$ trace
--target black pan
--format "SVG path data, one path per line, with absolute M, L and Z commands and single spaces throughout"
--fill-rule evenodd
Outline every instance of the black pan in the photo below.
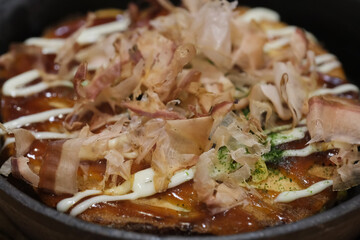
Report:
M 360 186 L 349 191 L 349 199 L 335 207 L 324 212 L 292 224 L 278 226 L 255 232 L 222 237 L 210 236 L 162 236 L 137 233 L 114 229 L 85 222 L 59 212 L 42 204 L 31 194 L 31 190 L 21 187 L 15 180 L 10 181 L 0 176 L 0 207 L 18 227 L 23 232 L 31 239 L 64 239 L 68 240 L 77 239 L 85 240 L 90 239 L 191 239 L 217 240 L 222 239 L 228 240 L 243 239 L 355 239 L 360 236 Z M 360 85 L 360 13 L 360 0 L 303 0 L 299 1 L 281 0 L 239 0 L 240 5 L 269 7 L 279 12 L 285 22 L 303 27 L 316 35 L 326 48 L 331 52 L 337 55 L 342 63 L 347 75 L 351 81 Z M 90 10 L 110 7 L 125 8 L 129 1 L 116 0 L 0 0 L 0 53 L 4 53 L 11 42 L 24 40 L 28 37 L 40 35 L 42 30 L 47 26 L 57 22 L 67 16 L 78 13 L 84 13 Z

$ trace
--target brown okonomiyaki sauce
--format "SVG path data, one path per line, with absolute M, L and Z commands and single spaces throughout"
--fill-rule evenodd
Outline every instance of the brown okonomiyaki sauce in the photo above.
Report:
M 173 228 L 190 233 L 210 233 L 218 235 L 231 234 L 258 230 L 266 227 L 293 222 L 315 214 L 334 203 L 336 199 L 336 193 L 328 189 L 316 195 L 296 200 L 290 203 L 269 204 L 267 200 L 276 197 L 277 193 L 265 190 L 257 190 L 261 197 L 255 196 L 251 198 L 252 203 L 246 206 L 238 206 L 219 214 L 213 215 L 207 210 L 205 205 L 199 202 L 193 187 L 193 182 L 191 181 L 151 197 L 160 200 L 165 200 L 173 204 L 189 210 L 190 212 L 179 212 L 150 205 L 146 205 L 146 199 L 131 201 L 121 201 L 96 204 L 78 216 L 83 220 L 121 228 L 130 223 L 149 224 L 159 228 Z M 288 158 L 280 164 L 280 171 L 286 176 L 301 185 L 307 187 L 322 179 L 307 174 L 308 169 L 315 164 L 330 164 L 328 160 L 328 153 L 322 153 L 300 158 Z M 40 166 L 47 147 L 47 141 L 37 140 L 33 144 L 27 156 L 31 159 L 32 170 L 36 172 L 36 166 Z M 104 176 L 105 168 L 105 160 L 93 162 L 88 161 L 80 163 L 88 167 L 87 184 L 92 181 L 97 182 Z M 41 200 L 51 207 L 55 207 L 58 202 L 70 195 L 57 196 L 40 190 L 38 193 Z M 148 166 L 132 165 L 137 171 Z M 78 173 L 79 183 L 83 175 L 80 167 Z M 294 142 L 289 144 L 297 144 L 299 148 L 304 147 Z
M 198 200 L 197 195 L 193 188 L 193 181 L 189 181 L 166 191 L 147 198 L 130 201 L 121 201 L 101 203 L 97 203 L 78 216 L 80 219 L 104 225 L 133 230 L 135 225 L 150 225 L 156 228 L 140 228 L 140 231 L 149 232 L 158 232 L 161 228 L 165 234 L 170 229 L 179 233 L 227 235 L 258 230 L 266 227 L 294 222 L 317 213 L 335 204 L 337 193 L 328 188 L 318 194 L 305 198 L 301 198 L 289 203 L 271 203 L 278 193 L 265 189 L 257 189 L 257 194 L 251 196 L 250 203 L 244 206 L 238 206 L 214 215 Z M 57 104 L 61 104 L 65 107 L 72 107 L 76 99 L 73 89 L 64 87 L 53 87 L 35 95 L 14 98 L 1 95 L 1 114 L 3 123 L 25 115 L 48 110 Z M 313 165 L 334 166 L 329 159 L 337 150 L 332 150 L 326 152 L 314 153 L 306 157 L 287 157 L 278 163 L 269 164 L 269 168 L 275 169 L 273 175 L 279 172 L 285 177 L 305 188 L 324 179 L 307 173 Z M 106 167 L 106 159 L 95 161 L 82 161 L 78 170 L 78 181 L 81 189 L 81 181 L 87 181 L 87 184 L 96 183 L 103 179 Z M 26 156 L 30 159 L 29 166 L 35 173 L 39 172 L 50 140 L 35 140 Z M 86 23 L 83 17 L 73 20 L 69 20 L 57 26 L 46 31 L 45 37 L 54 38 L 66 38 Z M 11 77 L 30 69 L 35 60 L 23 53 L 18 53 L 16 63 L 9 72 L 0 68 L 0 78 L 2 82 Z M 66 131 L 62 124 L 64 118 L 55 117 L 50 122 L 32 124 L 23 128 L 31 130 L 46 131 L 50 129 L 57 129 L 57 133 Z M 48 205 L 54 208 L 59 201 L 72 195 L 57 195 L 41 190 L 36 191 L 40 199 Z M 310 139 L 308 132 L 303 139 L 276 146 L 280 150 L 304 148 Z M 148 200 L 155 201 L 164 200 L 189 211 L 177 211 L 146 204 Z M 334 87 L 347 82 L 339 78 L 320 75 L 318 84 Z M 42 55 L 40 61 L 45 64 L 47 72 L 54 73 L 58 70 L 53 55 Z M 92 26 L 110 22 L 116 20 L 116 14 L 113 18 L 98 18 L 93 22 Z M 132 164 L 132 173 L 149 167 L 149 164 Z M 150 18 L 144 17 L 136 22 L 140 25 Z M 149 13 L 152 17 L 162 13 L 153 11 Z M 11 151 L 15 144 L 11 144 L 5 153 Z M 349 94 L 348 98 L 357 98 L 357 96 Z M 5 157 L 3 152 L 2 157 L 3 161 Z
M 168 190 L 164 193 L 157 194 L 151 198 L 162 199 L 190 210 L 190 213 L 171 210 L 164 211 L 163 208 L 135 203 L 138 201 L 121 201 L 96 204 L 78 216 L 87 221 L 121 228 L 130 223 L 149 224 L 159 228 L 174 228 L 185 232 L 202 233 L 210 233 L 218 235 L 231 234 L 258 230 L 270 226 L 293 222 L 317 213 L 332 204 L 336 198 L 336 193 L 328 189 L 314 196 L 296 200 L 290 203 L 269 204 L 266 200 L 274 197 L 277 193 L 265 190 L 257 190 L 261 197 L 254 196 L 250 199 L 254 202 L 246 206 L 238 206 L 219 214 L 213 215 L 207 210 L 205 205 L 199 202 L 192 187 L 192 181 Z M 322 179 L 307 174 L 308 169 L 316 163 L 326 165 L 330 164 L 328 158 L 329 152 L 313 154 L 307 157 L 287 158 L 279 164 L 280 170 L 284 175 L 302 186 L 307 187 Z M 35 140 L 27 156 L 30 160 L 30 165 L 33 171 L 37 172 L 47 148 L 47 140 Z M 89 166 L 87 180 L 96 182 L 104 176 L 105 168 L 105 160 L 93 162 L 84 162 L 80 164 Z M 55 207 L 58 202 L 69 195 L 58 196 L 39 190 L 39 198 L 51 207 Z M 308 136 L 301 140 L 284 144 L 278 147 L 284 150 L 288 147 L 295 148 L 303 148 L 308 140 Z M 29 106 L 37 106 L 35 102 L 46 102 L 46 96 L 37 96 Z M 136 171 L 148 167 L 133 165 Z M 60 123 L 56 121 L 50 124 L 60 128 Z M 48 91 L 54 94 L 60 89 L 55 88 Z M 9 115 L 17 114 L 16 108 L 11 110 Z M 78 177 L 82 179 L 82 171 L 79 167 Z M 3 98 L 3 102 L 10 104 L 7 100 Z M 19 105 L 22 99 L 17 99 Z M 33 109 L 28 107 L 28 112 Z M 42 126 L 36 126 L 37 130 Z

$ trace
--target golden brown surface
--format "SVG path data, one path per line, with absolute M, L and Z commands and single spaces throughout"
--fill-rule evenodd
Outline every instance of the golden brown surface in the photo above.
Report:
M 323 172 L 324 166 L 331 168 L 332 164 L 329 160 L 329 152 L 313 154 L 307 157 L 297 157 L 287 158 L 277 166 L 272 166 L 271 177 L 265 181 L 251 198 L 251 203 L 245 206 L 238 206 L 224 212 L 214 215 L 209 212 L 204 204 L 199 202 L 191 181 L 148 198 L 134 201 L 122 201 L 97 204 L 78 216 L 82 219 L 92 222 L 121 228 L 125 227 L 132 228 L 129 224 L 148 224 L 158 229 L 174 228 L 180 231 L 195 233 L 208 233 L 218 235 L 230 234 L 253 231 L 266 227 L 293 222 L 315 214 L 334 203 L 337 194 L 328 189 L 314 196 L 294 201 L 290 203 L 273 203 L 272 199 L 279 193 L 272 189 L 299 187 L 304 188 L 326 177 Z M 68 88 L 57 87 L 49 89 L 45 92 L 24 98 L 1 97 L 1 113 L 4 122 L 26 115 L 51 109 L 55 105 L 61 105 L 65 107 L 72 107 L 76 97 L 72 90 Z M 93 162 L 82 161 L 81 165 L 89 167 L 88 173 L 85 181 L 83 171 L 80 167 L 78 173 L 79 189 L 94 186 L 104 177 L 105 167 L 104 160 Z M 48 140 L 37 140 L 33 144 L 27 156 L 30 160 L 30 166 L 34 172 L 38 173 L 47 148 Z M 70 20 L 46 32 L 45 37 L 66 37 L 83 25 L 85 21 L 81 18 L 76 20 Z M 0 78 L 3 80 L 30 69 L 31 61 L 26 55 L 19 55 L 15 65 L 11 71 L 0 71 Z M 56 129 L 60 132 L 64 130 L 62 123 L 63 119 L 57 118 L 53 121 L 39 124 L 33 124 L 26 129 L 41 131 Z M 57 196 L 40 191 L 39 195 L 42 200 L 51 207 L 55 207 L 58 201 L 68 196 Z M 308 135 L 302 140 L 281 145 L 278 149 L 298 149 L 303 148 L 309 139 Z M 166 202 L 184 209 L 186 211 L 177 211 L 168 208 L 158 207 L 159 202 Z M 44 60 L 52 71 L 56 67 L 51 56 L 44 56 Z M 339 68 L 329 74 L 337 77 L 344 78 L 343 70 Z M 133 172 L 149 167 L 147 165 L 136 164 L 131 167 Z M 319 45 L 309 47 L 316 52 L 322 53 L 326 52 Z M 114 20 L 107 18 L 103 19 L 99 18 L 94 24 L 95 25 Z M 58 28 L 65 28 L 69 30 L 59 34 Z M 144 231 L 151 231 L 153 230 L 143 227 Z M 321 84 L 323 79 L 318 79 Z M 321 167 L 316 169 L 316 165 Z

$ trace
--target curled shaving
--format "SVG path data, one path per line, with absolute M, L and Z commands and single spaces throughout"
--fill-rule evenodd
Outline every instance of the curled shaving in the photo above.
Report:
M 194 188 L 196 191 L 201 202 L 205 202 L 210 209 L 213 214 L 218 213 L 239 205 L 244 205 L 248 204 L 248 197 L 247 192 L 244 188 L 240 187 L 233 187 L 229 186 L 224 183 L 217 183 L 210 175 L 211 168 L 212 162 L 217 160 L 217 156 L 214 149 L 212 149 L 207 152 L 203 153 L 200 157 L 198 162 L 196 166 L 197 170 L 194 177 Z
M 342 144 L 342 145 L 338 153 L 330 158 L 331 161 L 336 164 L 337 167 L 334 174 L 333 178 L 333 187 L 334 191 L 343 191 L 360 184 L 360 165 L 359 161 L 360 157 L 357 146 L 349 144 Z
M 359 126 L 360 122 L 360 106 L 350 100 L 332 96 L 314 96 L 309 101 L 309 112 L 307 116 L 307 125 L 311 138 L 310 143 L 314 142 L 325 141 L 325 142 L 336 141 L 354 144 L 360 144 L 360 131 Z
M 97 188 L 105 189 L 108 182 L 112 187 L 124 180 L 131 180 L 131 170 L 134 163 L 153 167 L 155 174 L 154 180 L 157 193 L 165 191 L 175 171 L 197 165 L 194 186 L 200 200 L 206 203 L 214 214 L 239 205 L 245 206 L 248 202 L 248 192 L 238 184 L 249 179 L 259 158 L 271 149 L 261 128 L 268 128 L 280 120 L 291 121 L 295 127 L 307 112 L 307 95 L 311 84 L 316 84 L 315 55 L 310 48 L 305 32 L 297 28 L 289 39 L 290 47 L 286 46 L 279 51 L 287 53 L 279 57 L 273 57 L 262 50 L 269 40 L 257 22 L 236 21 L 237 12 L 233 11 L 236 4 L 223 1 L 184 1 L 185 8 L 174 7 L 169 1 L 161 0 L 160 4 L 170 13 L 150 20 L 152 12 L 140 17 L 138 9 L 132 5 L 130 12 L 133 23 L 128 31 L 107 36 L 92 45 L 80 49 L 75 40 L 85 27 L 91 24 L 95 17 L 90 14 L 85 25 L 68 39 L 56 58 L 56 62 L 62 64 L 58 76 L 70 75 L 70 62 L 76 60 L 81 62 L 73 79 L 77 99 L 73 112 L 66 117 L 65 124 L 68 130 L 82 129 L 80 135 L 71 139 L 51 142 L 39 174 L 27 164 L 32 161 L 24 157 L 31 145 L 34 137 L 25 130 L 14 130 L 16 141 L 16 156 L 12 160 L 13 171 L 33 185 L 57 193 L 76 193 L 79 189 L 77 181 L 77 171 L 83 161 L 106 161 L 106 170 Z M 335 189 L 345 189 L 359 183 L 358 178 L 351 175 L 358 174 L 357 151 L 352 144 L 359 144 L 357 126 L 357 106 L 343 99 L 311 98 L 309 103 L 308 126 L 313 141 L 344 141 L 351 145 L 340 150 L 331 160 L 338 166 L 334 182 Z M 215 151 L 225 145 L 233 162 L 242 166 L 229 173 L 212 174 L 212 170 L 219 160 Z M 32 67 L 44 69 L 41 49 L 28 47 L 24 53 L 35 59 Z M 19 48 L 17 52 L 0 58 L 0 64 L 6 68 L 12 65 L 23 50 Z M 250 109 L 249 120 L 241 114 L 237 117 L 231 110 L 243 110 L 248 104 Z M 332 121 L 324 122 L 334 111 L 338 113 Z M 215 142 L 215 149 L 210 148 Z

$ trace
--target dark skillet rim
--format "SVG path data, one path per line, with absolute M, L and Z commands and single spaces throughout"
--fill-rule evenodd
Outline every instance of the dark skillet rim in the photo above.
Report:
M 0 177 L 0 190 L 27 208 L 31 209 L 36 212 L 55 220 L 69 227 L 106 237 L 122 239 L 147 240 L 164 239 L 170 240 L 181 239 L 189 239 L 190 236 L 161 236 L 132 232 L 103 226 L 87 222 L 57 211 L 32 198 L 16 188 L 3 177 Z M 326 223 L 351 213 L 353 211 L 360 208 L 360 193 L 344 202 L 330 209 L 323 212 L 291 224 L 287 224 L 268 228 L 258 231 L 226 236 L 221 236 L 221 239 L 227 240 L 244 239 L 256 239 L 264 237 L 272 237 L 283 236 L 292 233 L 311 228 L 311 227 Z M 219 236 L 192 236 L 191 240 L 201 239 L 214 240 L 218 240 Z

